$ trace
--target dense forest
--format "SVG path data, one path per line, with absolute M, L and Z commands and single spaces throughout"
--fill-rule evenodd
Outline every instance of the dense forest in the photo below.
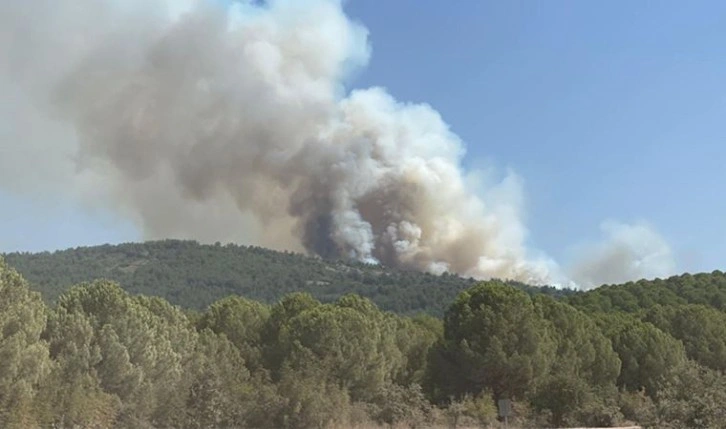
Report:
M 422 312 L 442 317 L 447 306 L 458 293 L 474 284 L 474 280 L 446 274 L 439 276 L 413 271 L 399 271 L 378 266 L 339 261 L 329 261 L 287 252 L 278 252 L 262 248 L 233 245 L 201 245 L 193 241 L 166 240 L 154 242 L 84 247 L 55 252 L 31 253 L 12 253 L 4 255 L 7 262 L 21 273 L 48 302 L 54 302 L 60 294 L 75 284 L 101 279 L 107 279 L 119 283 L 130 293 L 162 297 L 173 304 L 200 310 L 217 300 L 233 294 L 268 303 L 274 303 L 289 293 L 303 291 L 324 302 L 332 302 L 350 292 L 370 299 L 381 308 L 398 313 L 411 315 Z M 545 293 L 559 296 L 571 292 L 550 288 L 536 288 L 520 284 L 515 285 L 531 293 Z
M 507 398 L 514 402 L 510 427 L 608 426 L 633 422 L 652 428 L 726 428 L 726 315 L 722 308 L 726 277 L 722 272 L 602 287 L 586 293 L 556 295 L 530 292 L 500 281 L 472 282 L 454 278 L 399 273 L 400 277 L 424 278 L 440 290 L 458 289 L 441 316 L 399 314 L 382 310 L 373 301 L 356 294 L 323 295 L 325 303 L 308 293 L 277 291 L 261 301 L 231 293 L 200 310 L 175 306 L 163 298 L 131 293 L 110 280 L 97 280 L 66 287 L 63 283 L 76 276 L 108 271 L 104 262 L 121 259 L 113 246 L 105 261 L 98 248 L 79 250 L 95 252 L 97 260 L 85 270 L 67 268 L 65 278 L 43 283 L 60 293 L 46 303 L 20 273 L 0 259 L 0 427 L 7 428 L 336 428 L 388 426 L 405 427 L 497 427 L 496 399 Z M 278 258 L 300 261 L 296 273 L 302 277 L 308 260 L 311 274 L 336 265 L 268 251 L 231 247 L 236 252 L 262 255 L 259 260 Z M 149 246 L 205 248 L 188 242 L 163 242 Z M 360 267 L 359 276 L 377 270 L 380 276 L 396 274 L 376 267 Z M 49 261 L 50 255 L 26 255 L 26 271 L 34 258 Z M 51 264 L 36 276 L 63 269 Z M 159 281 L 160 293 L 166 295 L 173 289 Z M 195 262 L 197 267 L 215 263 L 212 258 Z M 70 261 L 78 250 L 61 254 Z M 403 313 L 428 307 L 403 307 Z M 275 273 L 257 277 L 271 282 Z M 109 271 L 124 271 L 118 264 Z

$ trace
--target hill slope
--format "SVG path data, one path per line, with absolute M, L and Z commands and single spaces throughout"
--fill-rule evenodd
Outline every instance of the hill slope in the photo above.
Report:
M 232 245 L 202 245 L 193 241 L 166 240 L 153 242 L 83 247 L 54 252 L 28 253 L 11 253 L 3 255 L 9 265 L 13 266 L 49 301 L 54 301 L 57 296 L 74 284 L 105 278 L 118 282 L 129 292 L 163 297 L 173 303 L 187 308 L 202 309 L 218 299 L 235 294 L 265 302 L 275 302 L 289 292 L 306 291 L 322 301 L 330 302 L 347 293 L 355 293 L 371 299 L 383 309 L 403 314 L 422 312 L 440 316 L 459 292 L 474 284 L 475 280 L 447 274 L 440 276 L 411 271 L 401 271 L 378 266 L 339 261 L 329 261 L 288 252 L 279 252 L 261 248 Z M 712 273 L 685 274 L 664 279 L 644 280 L 617 285 L 606 285 L 584 293 L 547 287 L 539 288 L 516 283 L 511 284 L 532 294 L 543 293 L 565 299 L 572 305 L 588 312 L 634 312 L 657 305 L 702 304 L 726 311 L 726 274 L 719 270 Z
M 418 272 L 393 270 L 378 266 L 336 261 L 328 261 L 286 252 L 278 252 L 260 248 L 231 245 L 202 245 L 192 241 L 165 240 L 152 242 L 75 248 L 62 251 L 37 253 L 12 253 L 4 255 L 8 264 L 16 268 L 47 300 L 52 301 L 61 293 L 72 285 L 101 278 L 118 281 L 128 292 L 160 296 L 175 304 L 190 308 L 201 309 L 221 298 L 234 294 L 266 302 L 274 302 L 289 292 L 302 291 L 308 292 L 322 301 L 331 301 L 347 293 L 355 293 L 371 299 L 383 309 L 404 314 L 424 312 L 439 316 L 459 292 L 473 284 L 474 280 L 446 274 L 439 276 Z M 518 287 L 532 293 L 542 292 L 557 295 L 569 293 L 551 288 L 538 288 L 517 284 Z
M 574 306 L 589 313 L 598 312 L 620 312 L 633 313 L 659 305 L 667 306 L 689 304 L 697 304 L 713 307 L 719 310 L 726 310 L 726 274 L 720 271 L 713 271 L 712 273 L 684 274 L 665 279 L 643 280 L 616 285 L 607 285 L 579 294 L 574 294 L 568 297 L 568 302 Z

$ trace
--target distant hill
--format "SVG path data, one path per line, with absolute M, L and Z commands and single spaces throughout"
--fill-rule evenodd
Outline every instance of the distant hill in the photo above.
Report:
M 665 279 L 643 280 L 616 285 L 606 285 L 583 293 L 570 295 L 567 299 L 570 304 L 589 313 L 598 312 L 610 313 L 615 312 L 635 313 L 658 305 L 669 306 L 688 304 L 697 304 L 713 307 L 722 311 L 726 310 L 726 274 L 720 271 L 713 271 L 712 273 L 684 274 Z
M 369 298 L 383 309 L 403 314 L 424 312 L 440 317 L 459 292 L 476 283 L 474 279 L 448 274 L 438 276 L 422 272 L 396 270 L 375 265 L 341 261 L 329 261 L 293 253 L 230 244 L 222 245 L 203 245 L 194 241 L 165 240 L 148 242 L 83 247 L 53 252 L 4 254 L 7 263 L 16 268 L 50 303 L 72 285 L 102 278 L 116 281 L 131 293 L 160 296 L 174 304 L 193 309 L 202 309 L 218 299 L 234 294 L 269 303 L 275 302 L 287 293 L 301 291 L 308 292 L 321 301 L 330 302 L 347 293 L 355 293 Z M 664 279 L 644 280 L 617 285 L 607 285 L 585 292 L 549 287 L 535 287 L 515 282 L 510 284 L 531 294 L 543 293 L 561 299 L 587 312 L 636 312 L 657 305 L 701 304 L 726 311 L 726 274 L 720 271 L 709 273 L 685 274 Z
M 440 316 L 459 292 L 474 284 L 475 280 L 447 274 L 439 276 L 421 272 L 393 270 L 379 266 L 339 261 L 328 261 L 289 252 L 279 252 L 256 247 L 232 245 L 202 245 L 193 241 L 166 240 L 153 242 L 83 247 L 53 252 L 4 254 L 7 263 L 17 269 L 48 301 L 52 301 L 72 285 L 101 278 L 118 281 L 128 292 L 162 297 L 174 304 L 193 309 L 202 309 L 218 299 L 234 294 L 265 302 L 275 302 L 287 293 L 298 291 L 308 292 L 321 301 L 332 301 L 347 293 L 355 293 L 369 298 L 383 309 L 403 314 L 423 312 Z M 549 287 L 539 288 L 516 283 L 511 284 L 532 294 L 545 293 L 559 297 L 574 293 Z

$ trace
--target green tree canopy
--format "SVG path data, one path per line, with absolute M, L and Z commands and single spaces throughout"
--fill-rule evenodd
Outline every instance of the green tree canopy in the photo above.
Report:
M 365 312 L 355 308 L 330 304 L 324 304 L 302 312 L 290 320 L 287 328 L 279 339 L 290 352 L 285 362 L 293 369 L 301 369 L 313 366 L 322 368 L 331 380 L 349 391 L 352 398 L 357 400 L 372 397 L 391 377 L 391 370 L 400 364 L 401 357 L 397 350 L 388 348 L 389 344 L 395 346 L 395 337 L 388 333 L 376 318 L 367 317 Z
M 615 383 L 620 372 L 621 362 L 610 341 L 602 332 L 595 322 L 587 315 L 571 306 L 557 301 L 549 297 L 542 295 L 534 298 L 535 305 L 541 317 L 549 322 L 552 328 L 552 336 L 556 343 L 556 361 L 552 370 L 559 373 L 568 372 L 594 386 L 607 386 Z
M 644 388 L 649 395 L 655 395 L 662 384 L 671 380 L 675 371 L 686 362 L 686 354 L 682 343 L 659 329 L 651 323 L 643 322 L 635 317 L 624 314 L 600 315 L 598 321 L 607 336 L 611 339 L 613 346 L 622 363 L 620 374 L 618 378 L 618 386 L 634 391 Z
M 197 325 L 199 329 L 209 329 L 218 334 L 224 334 L 239 350 L 248 367 L 253 371 L 263 368 L 262 356 L 263 350 L 263 341 L 262 336 L 270 315 L 270 309 L 266 305 L 239 297 L 232 296 L 213 303 L 203 314 Z
M 523 292 L 497 281 L 488 281 L 480 284 L 460 294 L 446 313 L 444 321 L 444 345 L 450 359 L 455 359 L 461 370 L 462 382 L 453 393 L 460 395 L 467 393 L 477 394 L 486 388 L 491 389 L 496 397 L 521 397 L 547 374 L 555 356 L 556 345 L 552 337 L 550 324 L 537 312 L 529 296 Z
M 701 305 L 690 304 L 692 305 L 668 306 L 657 306 L 650 309 L 645 316 L 645 320 L 652 323 L 660 329 L 669 334 L 683 343 L 688 357 L 707 367 L 722 371 L 726 370 L 726 314 L 716 309 Z
M 0 427 L 31 427 L 38 424 L 35 399 L 41 384 L 52 368 L 47 342 L 41 340 L 41 336 L 46 324 L 46 309 L 38 293 L 30 291 L 26 282 L 16 271 L 8 267 L 0 257 Z
M 54 324 L 49 336 L 56 344 L 79 349 L 90 349 L 86 354 L 93 359 L 82 364 L 88 365 L 97 376 L 100 387 L 105 393 L 114 395 L 123 403 L 118 419 L 124 424 L 142 426 L 150 424 L 164 426 L 177 424 L 186 399 L 186 381 L 183 365 L 194 348 L 197 335 L 181 311 L 164 302 L 130 296 L 114 283 L 99 281 L 75 287 L 60 297 L 58 305 L 61 321 L 85 318 L 92 331 L 92 338 L 70 334 L 75 333 L 63 323 Z

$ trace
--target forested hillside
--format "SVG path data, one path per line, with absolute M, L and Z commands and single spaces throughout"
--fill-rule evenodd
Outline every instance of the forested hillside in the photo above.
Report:
M 726 310 L 726 274 L 720 271 L 715 271 L 711 273 L 687 274 L 671 277 L 667 279 L 643 280 L 617 285 L 609 285 L 600 287 L 583 294 L 573 294 L 569 298 L 570 303 L 590 312 L 613 312 L 617 311 L 634 312 L 660 305 L 699 304 L 710 306 L 720 310 Z
M 496 399 L 512 399 L 511 427 L 608 426 L 635 422 L 649 428 L 726 428 L 726 313 L 710 304 L 687 303 L 687 298 L 663 302 L 646 301 L 634 307 L 587 310 L 616 290 L 618 296 L 639 295 L 648 284 L 640 282 L 591 292 L 574 306 L 541 293 L 533 295 L 496 280 L 471 285 L 447 304 L 443 319 L 426 316 L 409 317 L 382 311 L 371 301 L 351 293 L 325 304 L 304 293 L 288 294 L 270 305 L 234 295 L 218 300 L 201 312 L 182 310 L 161 298 L 129 294 L 116 284 L 105 280 L 77 285 L 62 293 L 52 305 L 46 304 L 21 275 L 0 258 L 0 428 L 280 428 L 284 429 L 404 427 L 497 427 Z M 714 278 L 701 294 L 699 285 L 689 288 L 693 300 L 721 289 Z
M 422 312 L 442 316 L 446 307 L 460 291 L 474 284 L 474 280 L 446 274 L 439 276 L 412 271 L 397 271 L 378 266 L 319 259 L 292 253 L 278 252 L 261 248 L 232 245 L 201 245 L 193 241 L 166 240 L 146 243 L 83 247 L 56 252 L 30 253 L 13 253 L 4 255 L 8 263 L 17 269 L 48 302 L 52 302 L 72 285 L 104 278 L 118 282 L 129 292 L 162 297 L 173 304 L 201 310 L 218 299 L 234 294 L 272 304 L 287 293 L 304 291 L 325 302 L 333 301 L 347 293 L 355 293 L 370 299 L 383 309 L 403 314 Z M 558 295 L 570 293 L 552 288 L 535 288 L 520 284 L 516 285 L 530 292 Z

